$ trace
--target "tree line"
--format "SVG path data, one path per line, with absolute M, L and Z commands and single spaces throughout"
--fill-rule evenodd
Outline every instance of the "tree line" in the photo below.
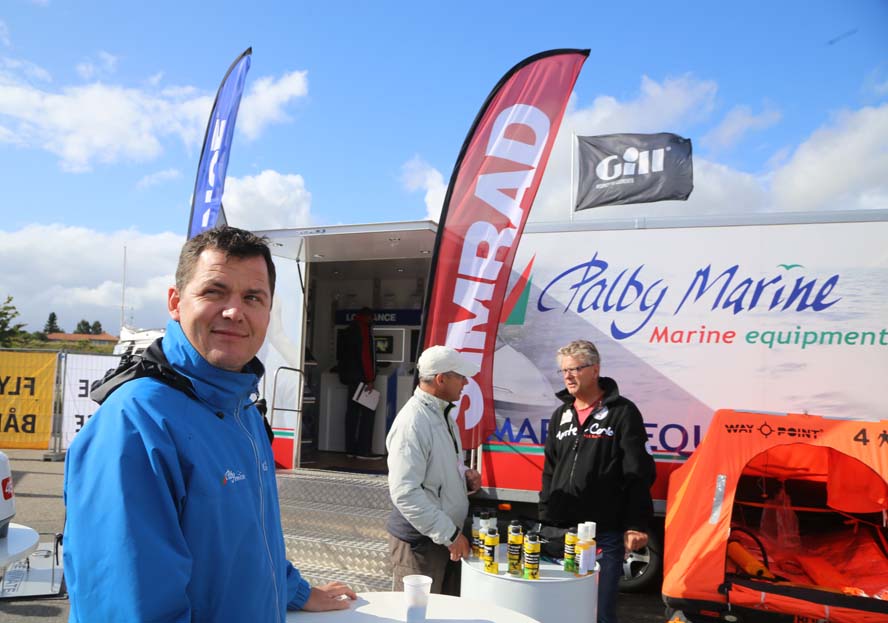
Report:
M 13 296 L 7 295 L 6 299 L 0 306 L 0 348 L 27 348 L 44 347 L 49 333 L 66 333 L 58 324 L 58 319 L 55 312 L 50 313 L 42 331 L 29 332 L 25 330 L 25 323 L 15 322 L 16 318 L 20 315 L 13 302 Z M 88 335 L 99 335 L 105 331 L 98 320 L 91 323 L 85 319 L 80 319 L 72 333 Z

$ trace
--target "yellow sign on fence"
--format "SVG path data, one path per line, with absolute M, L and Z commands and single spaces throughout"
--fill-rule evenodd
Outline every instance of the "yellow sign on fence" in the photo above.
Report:
M 0 353 L 0 448 L 15 448 L 48 449 L 52 428 L 52 422 L 57 353 L 4 351 Z

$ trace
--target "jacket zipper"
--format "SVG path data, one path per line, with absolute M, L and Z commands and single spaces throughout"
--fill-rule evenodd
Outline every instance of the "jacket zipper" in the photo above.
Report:
M 572 448 L 573 457 L 569 479 L 569 483 L 573 485 L 576 463 L 577 465 L 578 453 L 578 448 L 583 431 L 580 428 L 578 417 L 578 415 L 572 405 L 570 408 L 574 421 L 576 422 L 577 432 Z
M 268 542 L 265 519 L 265 509 L 263 487 L 262 468 L 258 450 L 252 437 L 240 418 L 240 406 L 235 409 L 235 418 L 249 441 L 255 457 L 258 480 L 258 487 L 260 502 L 260 520 L 263 537 L 272 577 L 275 597 L 275 607 L 277 615 L 277 620 L 281 621 L 279 602 L 278 588 L 273 559 Z
M 575 408 L 572 404 L 569 408 L 576 423 L 577 433 L 574 443 L 572 447 L 573 457 L 570 474 L 569 482 L 573 485 L 573 479 L 578 458 L 578 449 L 581 437 L 584 437 L 585 422 L 581 428 L 579 421 L 579 417 Z M 601 411 L 604 406 L 604 395 L 598 404 L 598 406 L 588 415 L 586 422 L 589 422 L 594 415 Z

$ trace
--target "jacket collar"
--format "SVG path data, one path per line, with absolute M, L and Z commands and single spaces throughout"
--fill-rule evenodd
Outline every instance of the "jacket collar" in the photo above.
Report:
M 421 402 L 431 407 L 437 411 L 446 413 L 448 411 L 447 407 L 452 404 L 429 393 L 422 389 L 421 387 L 417 386 L 414 391 L 414 396 Z
M 173 369 L 189 379 L 199 399 L 217 409 L 230 410 L 233 406 L 232 401 L 239 405 L 248 399 L 251 394 L 257 392 L 259 380 L 264 373 L 264 367 L 255 356 L 240 372 L 233 372 L 216 367 L 206 361 L 187 339 L 178 321 L 169 320 L 162 342 L 164 354 Z

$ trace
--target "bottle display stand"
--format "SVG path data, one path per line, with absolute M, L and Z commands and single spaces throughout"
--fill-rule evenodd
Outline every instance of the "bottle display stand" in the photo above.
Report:
M 500 562 L 500 572 L 496 575 L 484 571 L 482 561 L 476 558 L 462 561 L 460 597 L 492 603 L 509 608 L 544 623 L 561 623 L 572 620 L 595 621 L 597 617 L 598 563 L 593 572 L 579 578 L 572 573 L 564 572 L 560 565 L 545 561 L 540 563 L 540 578 L 536 580 L 524 579 L 508 574 L 506 562 Z

